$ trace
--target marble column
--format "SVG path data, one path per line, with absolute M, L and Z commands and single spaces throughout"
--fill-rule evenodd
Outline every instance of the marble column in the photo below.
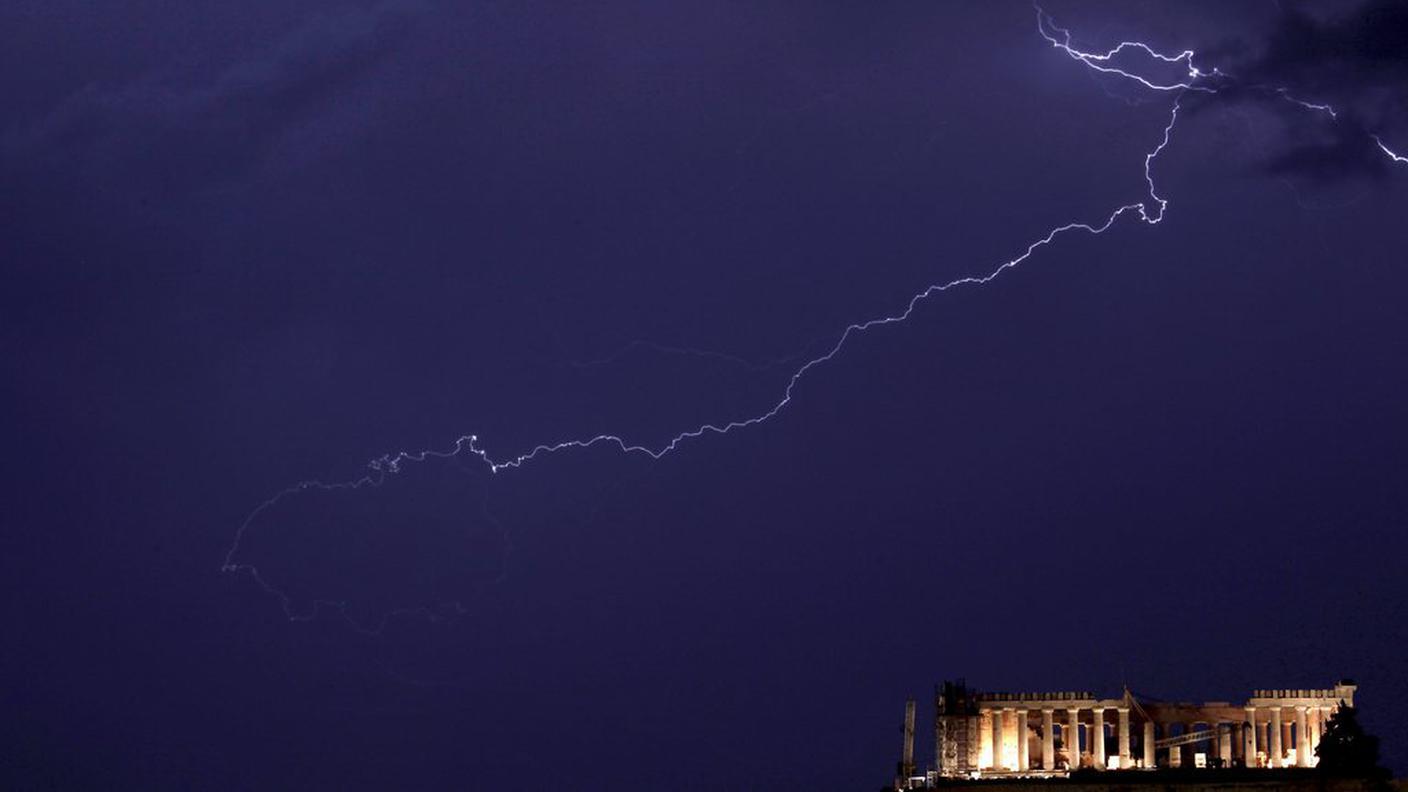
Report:
M 1055 770 L 1054 727 L 1054 709 L 1042 709 L 1042 768 L 1048 771 Z
M 1069 708 L 1067 725 L 1063 737 L 1067 752 L 1068 770 L 1079 769 L 1081 756 L 1080 741 L 1079 708 Z
M 1218 754 L 1222 767 L 1230 767 L 1232 759 L 1232 728 L 1230 723 L 1220 722 L 1215 725 L 1217 738 Z
M 1021 771 L 1029 770 L 1029 744 L 1028 711 L 1024 706 L 1016 712 L 1017 762 L 1017 769 Z
M 1106 769 L 1105 743 L 1105 737 L 1103 717 L 1104 707 L 1097 707 L 1092 710 L 1091 753 L 1094 766 L 1100 770 Z
M 997 755 L 993 743 L 993 717 L 998 711 L 990 708 L 987 712 L 987 719 L 978 725 L 981 732 L 981 752 L 986 758 L 981 759 L 981 767 L 987 770 L 998 766 L 994 759 Z
M 1256 708 L 1249 705 L 1246 709 L 1246 723 L 1244 727 L 1244 755 L 1243 762 L 1246 767 L 1255 767 L 1257 746 L 1256 735 Z
M 1131 749 L 1130 720 L 1129 722 L 1130 709 L 1126 707 L 1117 708 L 1118 715 L 1118 753 L 1120 769 L 1128 769 L 1131 765 L 1132 754 Z
M 992 738 L 993 754 L 992 769 L 997 770 L 1005 769 L 1003 748 L 1004 728 L 1003 720 L 1004 710 L 995 707 L 992 711 Z
M 981 765 L 981 756 L 982 730 L 980 717 L 976 714 L 968 717 L 968 735 L 969 739 L 968 754 L 968 767 L 978 769 Z
M 1202 744 L 1207 740 L 1199 740 L 1198 742 L 1190 743 L 1180 747 L 1180 751 L 1186 751 L 1186 758 L 1189 764 L 1196 767 L 1196 754 L 1200 752 L 1208 753 Z M 1185 734 L 1193 733 L 1206 730 L 1199 726 L 1198 722 L 1187 722 L 1185 725 Z
M 983 769 L 987 769 L 993 766 L 992 757 L 996 755 L 992 748 L 992 736 L 991 717 L 994 711 L 990 710 L 987 713 L 988 718 L 985 722 L 980 714 L 979 719 L 980 757 L 979 767 Z M 986 750 L 986 758 L 981 757 Z
M 1143 725 L 1143 765 L 1145 769 L 1151 769 L 1156 767 L 1155 750 L 1155 726 L 1154 722 L 1150 720 L 1146 720 Z
M 1270 759 L 1269 763 L 1271 767 L 1278 768 L 1283 766 L 1283 755 L 1282 742 L 1283 736 L 1281 707 L 1276 706 L 1271 709 L 1271 721 L 1268 729 L 1270 740 L 1269 755 Z
M 1284 752 L 1288 754 L 1294 752 L 1293 732 L 1292 727 L 1294 715 L 1285 718 L 1283 713 L 1282 728 L 1282 747 Z M 1289 760 L 1283 761 L 1283 766 L 1291 766 L 1294 760 L 1293 755 Z
M 1334 708 L 1328 707 L 1320 707 L 1320 723 L 1318 740 L 1322 740 L 1329 727 L 1332 714 Z
M 1310 710 L 1313 717 L 1311 732 L 1312 741 L 1311 752 L 1311 761 L 1312 765 L 1318 765 L 1318 758 L 1316 751 L 1324 734 L 1326 723 L 1323 707 L 1314 707 Z
M 1309 749 L 1310 742 L 1308 729 L 1307 706 L 1296 706 L 1295 742 L 1296 746 L 1296 766 L 1301 767 L 1311 767 Z

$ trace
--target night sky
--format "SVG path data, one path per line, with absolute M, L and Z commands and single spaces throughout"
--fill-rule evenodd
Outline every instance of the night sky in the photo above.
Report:
M 981 689 L 1121 691 L 1179 700 L 1244 700 L 1253 688 L 1320 688 L 1350 676 L 1389 766 L 1408 771 L 1408 622 L 1408 313 L 1408 168 L 1382 149 L 1408 151 L 1408 6 L 1393 2 L 1042 2 L 1076 47 L 1102 53 L 1127 39 L 1222 70 L 1205 91 L 1160 91 L 1088 68 L 1042 38 L 1029 2 L 207 2 L 23 0 L 0 7 L 0 404 L 4 415 L 0 779 L 6 788 L 61 788 L 874 789 L 891 778 L 905 698 L 921 700 L 920 761 L 932 762 L 932 685 L 962 675 Z M 656 450 L 685 430 L 767 414 L 800 366 L 832 349 L 848 323 L 896 314 L 924 287 L 989 272 L 1066 223 L 1102 224 L 1117 207 L 1151 202 L 1143 170 L 1181 93 L 1179 118 L 1150 172 L 1168 209 L 1157 225 L 1127 211 L 1105 233 L 1067 232 L 985 285 L 959 286 L 921 301 L 907 320 L 859 333 L 798 381 L 785 408 L 758 425 L 684 441 L 658 460 L 604 443 L 543 454 L 496 474 L 471 450 L 378 472 L 366 463 L 399 451 L 450 450 L 466 434 L 495 461 L 605 432 Z M 1188 80 L 1183 67 L 1126 51 L 1117 64 L 1154 80 Z M 380 487 L 288 490 L 302 481 L 352 482 L 370 473 Z

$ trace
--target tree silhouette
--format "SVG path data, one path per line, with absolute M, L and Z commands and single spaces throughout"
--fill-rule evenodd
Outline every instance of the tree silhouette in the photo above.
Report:
M 1330 775 L 1349 776 L 1370 776 L 1382 773 L 1378 767 L 1379 751 L 1379 741 L 1377 737 L 1365 733 L 1357 718 L 1357 709 L 1342 704 L 1331 717 L 1315 751 L 1319 758 L 1318 769 Z

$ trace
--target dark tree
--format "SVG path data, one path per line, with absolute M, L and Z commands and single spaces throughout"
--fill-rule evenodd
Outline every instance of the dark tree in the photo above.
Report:
M 1379 742 L 1377 737 L 1365 733 L 1357 718 L 1357 709 L 1341 705 L 1331 717 L 1316 749 L 1316 754 L 1319 758 L 1318 768 L 1328 774 L 1346 776 L 1369 776 L 1378 774 Z

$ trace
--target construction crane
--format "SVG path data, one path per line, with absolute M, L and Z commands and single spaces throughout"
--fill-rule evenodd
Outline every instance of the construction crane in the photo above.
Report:
M 1214 729 L 1206 729 L 1180 735 L 1154 740 L 1154 748 L 1164 748 L 1211 740 L 1217 736 Z M 1145 721 L 1153 721 L 1126 685 L 1123 694 L 1123 699 L 1126 705 L 1138 713 Z
M 916 703 L 914 699 L 909 699 L 906 703 L 903 727 L 903 741 L 902 758 L 898 766 L 898 777 L 902 780 L 906 780 L 913 776 L 915 771 L 914 754 L 914 742 L 916 711 Z

